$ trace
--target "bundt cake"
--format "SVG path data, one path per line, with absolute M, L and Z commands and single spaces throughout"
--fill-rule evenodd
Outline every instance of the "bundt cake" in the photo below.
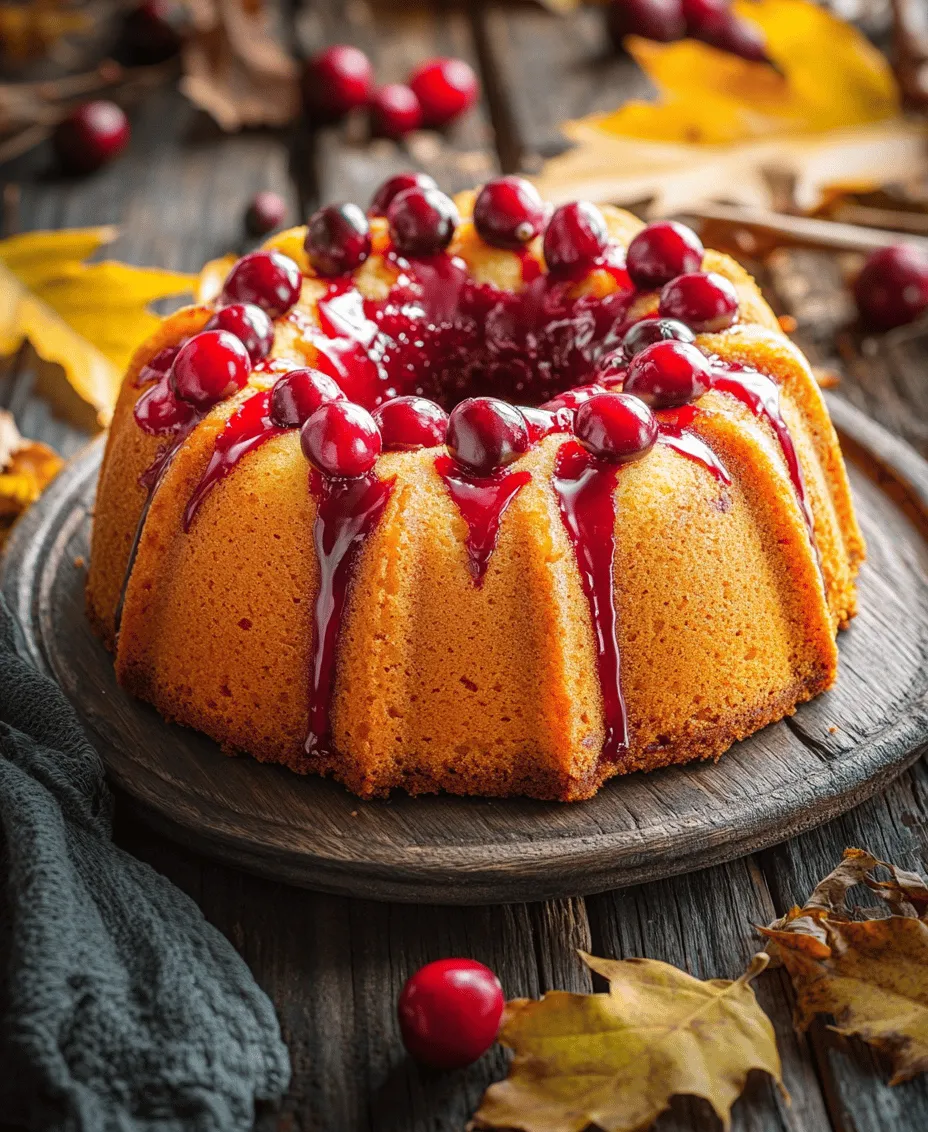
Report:
M 207 733 L 227 750 L 336 778 L 360 796 L 384 795 L 392 789 L 570 800 L 589 798 L 611 776 L 711 757 L 827 688 L 836 677 L 836 632 L 855 612 L 855 573 L 864 553 L 836 437 L 812 373 L 743 269 L 673 221 L 645 225 L 627 212 L 577 202 L 551 210 L 525 180 L 506 176 L 452 202 L 428 177 L 409 173 L 382 185 L 366 214 L 355 204 L 332 205 L 235 263 L 217 300 L 179 310 L 137 352 L 122 385 L 99 480 L 87 592 L 90 618 L 114 655 L 119 683 L 169 718 Z

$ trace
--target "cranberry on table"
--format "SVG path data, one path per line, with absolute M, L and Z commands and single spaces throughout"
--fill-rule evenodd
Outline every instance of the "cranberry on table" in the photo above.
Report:
M 149 65 L 163 62 L 179 53 L 182 40 L 177 25 L 177 6 L 166 0 L 145 0 L 126 13 L 113 56 L 120 62 L 132 65 Z
M 738 295 L 734 286 L 726 277 L 714 272 L 696 272 L 681 275 L 665 285 L 660 295 L 659 316 L 682 322 L 696 332 L 715 332 L 731 326 L 736 319 L 738 310 Z
M 391 177 L 380 186 L 375 193 L 368 208 L 368 215 L 372 217 L 385 217 L 392 201 L 402 192 L 410 188 L 431 189 L 438 189 L 438 185 L 432 177 L 424 173 L 411 171 Z
M 492 1046 L 496 1039 L 504 1006 L 504 997 L 498 978 L 489 968 L 475 961 L 466 959 L 446 959 L 429 963 L 409 978 L 401 991 L 397 1008 L 401 1034 L 405 1047 L 414 1059 L 435 1068 L 446 1069 L 462 1068 L 475 1061 Z
M 680 0 L 681 12 L 685 23 L 687 35 L 698 37 L 700 32 L 710 25 L 729 9 L 731 0 Z
M 594 455 L 613 462 L 624 463 L 638 460 L 650 451 L 656 441 L 658 433 L 657 422 L 650 408 L 638 397 L 616 392 L 604 392 L 583 403 L 577 411 L 574 424 L 574 433 L 582 445 Z
M 475 104 L 479 95 L 479 82 L 473 69 L 465 61 L 455 58 L 440 57 L 424 62 L 409 77 L 409 85 L 420 102 L 425 126 L 438 129 L 449 124 Z
M 545 231 L 543 245 L 544 257 L 550 273 L 558 275 L 575 275 L 592 266 L 604 253 L 608 244 L 608 231 L 605 220 L 600 210 L 593 204 L 581 201 L 562 205 L 553 212 Z
M 682 0 L 682 8 L 689 35 L 719 49 L 753 62 L 771 63 L 766 47 L 766 40 L 761 30 L 735 13 L 726 0 Z
M 368 218 L 360 207 L 353 203 L 340 203 L 326 206 L 316 211 L 309 219 L 304 245 L 308 259 L 318 274 L 327 277 L 339 276 L 353 271 L 369 258 L 371 251 L 371 236 Z
M 354 110 L 367 105 L 374 90 L 374 72 L 370 61 L 364 52 L 352 45 L 333 45 L 316 55 L 308 62 L 304 78 L 304 90 L 307 106 L 314 116 L 322 120 L 335 120 Z
M 438 189 L 415 187 L 405 190 L 396 196 L 390 204 L 387 213 L 390 235 L 395 247 L 400 253 L 415 256 L 425 256 L 441 252 L 449 245 L 460 222 L 458 211 L 452 199 Z
M 659 341 L 674 340 L 690 343 L 694 342 L 695 336 L 692 330 L 681 322 L 666 318 L 648 318 L 635 323 L 626 333 L 622 340 L 622 351 L 626 359 L 630 359 L 647 347 Z
M 698 271 L 701 266 L 704 254 L 704 248 L 699 238 L 692 229 L 673 221 L 660 221 L 648 225 L 635 236 L 627 249 L 626 268 L 636 286 L 642 289 L 659 287 L 681 274 Z
M 260 236 L 265 235 L 282 226 L 287 215 L 287 205 L 280 195 L 271 191 L 262 191 L 255 194 L 247 206 L 245 217 L 245 226 L 248 233 L 254 236 Z
M 395 83 L 386 85 L 375 92 L 370 101 L 370 112 L 371 132 L 373 136 L 399 140 L 421 127 L 423 120 L 422 109 L 417 96 L 411 88 L 405 84 Z
M 517 176 L 505 176 L 489 182 L 481 189 L 474 204 L 473 221 L 478 234 L 487 244 L 506 249 L 517 250 L 537 236 L 543 228 L 545 216 L 545 206 L 537 190 L 529 181 Z
M 178 352 L 170 372 L 170 382 L 175 393 L 183 400 L 201 409 L 207 409 L 235 393 L 246 385 L 252 366 L 251 359 L 243 343 L 234 335 L 225 330 L 211 329 L 199 333 L 185 343 Z
M 296 302 L 301 293 L 302 278 L 299 268 L 293 260 L 279 252 L 262 250 L 250 253 L 237 261 L 225 282 L 223 292 L 223 301 L 252 303 L 260 307 L 272 318 L 279 317 L 287 312 Z
M 303 424 L 300 436 L 302 450 L 308 461 L 318 470 L 328 476 L 338 478 L 356 478 L 367 474 L 374 468 L 382 447 L 381 435 L 371 414 L 361 406 L 346 399 L 325 401 Z
M 425 398 L 414 396 L 402 396 L 387 401 L 373 412 L 373 417 L 380 429 L 384 450 L 410 450 L 427 447 L 433 447 L 444 443 L 449 419 L 448 414 L 436 403 Z
M 541 408 L 551 411 L 556 411 L 562 409 L 573 411 L 592 396 L 604 391 L 603 387 L 598 384 L 589 384 L 564 391 L 554 398 L 543 404 Z
M 672 341 L 660 341 L 648 347 L 632 359 L 624 385 L 624 393 L 633 395 L 655 409 L 679 406 L 693 401 L 706 392 L 711 383 L 711 371 L 707 358 L 694 346 L 684 342 Z
M 270 402 L 270 418 L 276 426 L 287 428 L 301 427 L 323 403 L 345 399 L 345 395 L 334 379 L 318 370 L 310 368 L 300 368 L 291 371 L 279 378 L 271 389 Z
M 854 284 L 854 294 L 862 320 L 875 329 L 886 330 L 915 321 L 928 307 L 928 256 L 911 245 L 897 244 L 877 250 L 870 254 Z
M 204 328 L 208 330 L 218 329 L 228 331 L 240 340 L 248 352 L 253 366 L 268 356 L 274 341 L 274 328 L 271 319 L 261 308 L 253 304 L 240 304 L 227 305 L 216 312 Z
M 686 27 L 680 0 L 611 0 L 607 10 L 607 30 L 615 47 L 621 50 L 625 36 L 632 34 L 660 42 L 672 42 L 683 38 L 686 33 Z
M 569 432 L 572 427 L 574 414 L 570 409 L 563 407 L 553 410 L 540 407 L 524 406 L 519 410 L 525 420 L 528 430 L 529 442 L 532 446 L 549 435 Z
M 510 464 L 529 448 L 528 428 L 525 419 L 518 409 L 504 401 L 489 397 L 478 397 L 463 400 L 451 412 L 447 429 L 446 444 L 451 455 L 458 463 L 477 475 L 490 475 L 494 470 Z
M 74 173 L 89 173 L 98 169 L 118 155 L 127 145 L 130 135 L 130 129 L 127 117 L 121 108 L 113 102 L 106 100 L 96 100 L 85 103 L 74 110 L 57 126 L 53 136 L 53 144 L 60 163 L 66 171 Z

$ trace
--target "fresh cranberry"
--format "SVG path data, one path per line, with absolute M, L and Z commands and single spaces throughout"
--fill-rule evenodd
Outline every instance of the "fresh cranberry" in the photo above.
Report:
M 248 205 L 245 215 L 245 226 L 248 233 L 254 236 L 264 236 L 283 225 L 287 213 L 287 205 L 280 195 L 271 191 L 263 191 L 256 193 Z
M 674 221 L 660 221 L 648 225 L 635 236 L 627 249 L 626 268 L 636 286 L 642 289 L 659 287 L 681 274 L 698 271 L 702 263 L 704 252 L 703 245 L 693 230 Z
M 347 274 L 361 265 L 369 258 L 371 251 L 371 236 L 369 222 L 363 210 L 355 203 L 340 203 L 326 206 L 315 212 L 309 220 L 304 245 L 309 261 L 319 275 L 330 277 Z
M 113 102 L 106 100 L 96 100 L 85 103 L 74 110 L 58 125 L 52 138 L 59 161 L 66 171 L 80 174 L 93 172 L 117 156 L 127 145 L 130 135 L 130 129 L 127 117 L 121 108 Z
M 440 252 L 450 244 L 460 220 L 457 209 L 452 199 L 437 189 L 416 187 L 405 190 L 396 196 L 389 206 L 387 216 L 391 238 L 397 250 L 403 254 L 414 256 L 424 256 Z
M 418 98 L 412 89 L 403 83 L 388 84 L 376 91 L 371 100 L 370 107 L 371 132 L 373 136 L 396 140 L 400 140 L 421 127 L 423 119 L 421 106 Z
M 753 62 L 771 63 L 765 36 L 758 27 L 742 18 L 724 3 L 714 2 L 710 0 L 683 0 L 689 31 L 692 36 L 721 50 Z
M 142 385 L 152 380 L 157 380 L 169 371 L 179 350 L 179 346 L 168 346 L 159 351 L 142 366 L 136 381 L 136 385 Z
M 374 72 L 370 61 L 364 52 L 352 45 L 333 45 L 313 57 L 307 65 L 304 80 L 305 97 L 309 110 L 317 120 L 324 121 L 336 120 L 353 110 L 367 105 L 374 90 Z
M 682 322 L 695 331 L 700 332 L 720 331 L 732 325 L 738 314 L 738 296 L 734 285 L 722 275 L 714 272 L 695 272 L 681 275 L 665 285 L 660 295 L 659 312 L 661 316 Z
M 165 0 L 145 0 L 125 14 L 113 56 L 120 62 L 130 65 L 150 65 L 163 62 L 177 54 L 180 50 L 182 39 L 175 23 L 178 17 L 177 6 Z
M 681 0 L 681 10 L 685 24 L 687 34 L 697 39 L 702 29 L 711 24 L 721 15 L 729 9 L 730 0 Z
M 430 963 L 419 970 L 404 985 L 398 1000 L 398 1016 L 403 1042 L 410 1055 L 418 1061 L 436 1068 L 446 1069 L 461 1068 L 475 1061 L 492 1046 L 496 1039 L 504 1006 L 504 998 L 501 986 L 495 974 L 483 964 L 467 959 L 446 959 Z
M 278 379 L 272 388 L 270 398 L 270 416 L 273 422 L 280 427 L 291 428 L 301 427 L 323 403 L 344 399 L 345 395 L 334 379 L 318 370 L 307 368 L 299 368 L 291 371 Z
M 596 384 L 608 390 L 613 390 L 617 387 L 621 390 L 627 373 L 628 359 L 622 349 L 617 349 L 603 355 L 598 361 L 596 371 Z
M 622 341 L 622 351 L 626 359 L 630 359 L 647 347 L 659 341 L 674 340 L 690 343 L 694 341 L 695 335 L 689 327 L 676 320 L 664 318 L 648 318 L 635 323 L 626 333 Z
M 598 384 L 583 385 L 563 392 L 540 407 L 546 410 L 555 411 L 562 409 L 574 411 L 583 403 L 591 397 L 605 390 Z
M 558 433 L 569 432 L 572 427 L 574 414 L 570 409 L 563 407 L 553 410 L 546 409 L 541 407 L 526 407 L 519 410 L 525 420 L 528 430 L 529 442 L 532 446 L 548 436 Z
M 242 342 L 234 335 L 225 330 L 211 329 L 199 333 L 183 345 L 175 358 L 170 374 L 172 389 L 181 399 L 201 409 L 206 409 L 232 395 L 246 385 L 252 367 L 248 352 Z
M 616 462 L 624 463 L 640 459 L 653 447 L 658 435 L 657 421 L 649 408 L 640 398 L 623 393 L 605 392 L 592 397 L 577 410 L 574 426 L 575 435 L 582 445 L 594 455 Z
M 445 441 L 449 418 L 445 410 L 431 400 L 415 396 L 402 396 L 387 401 L 374 411 L 373 416 L 380 430 L 385 450 L 409 450 L 440 445 Z
M 300 438 L 303 453 L 312 465 L 324 474 L 332 477 L 353 478 L 363 476 L 373 469 L 382 447 L 381 435 L 373 418 L 363 407 L 346 399 L 325 401 L 302 426 Z
M 886 330 L 915 321 L 928 307 L 928 256 L 911 245 L 897 244 L 877 250 L 870 254 L 854 284 L 854 294 L 863 322 L 877 329 Z
M 218 329 L 228 331 L 242 342 L 249 354 L 252 367 L 269 355 L 274 341 L 274 328 L 271 319 L 261 308 L 253 304 L 230 304 L 217 311 L 206 325 L 205 329 L 209 330 Z
M 594 205 L 588 202 L 573 202 L 557 208 L 552 215 L 545 232 L 543 246 L 544 257 L 550 273 L 564 275 L 575 275 L 590 267 L 603 255 L 608 243 L 608 230 L 601 211 Z
M 707 358 L 692 344 L 670 340 L 658 342 L 646 348 L 631 360 L 623 391 L 640 399 L 655 409 L 674 407 L 694 401 L 708 389 L 711 382 L 711 372 Z
M 545 206 L 538 192 L 532 184 L 523 178 L 515 176 L 505 176 L 489 182 L 480 190 L 474 205 L 473 220 L 478 235 L 487 243 L 497 247 L 516 250 L 537 236 L 543 227 L 545 216 Z
M 191 423 L 197 415 L 197 408 L 179 398 L 168 380 L 162 379 L 144 391 L 138 399 L 134 408 L 134 417 L 139 426 L 147 433 L 159 435 L 173 433 Z
M 432 177 L 426 174 L 417 172 L 407 172 L 391 177 L 380 186 L 375 193 L 368 209 L 368 215 L 372 217 L 386 217 L 389 206 L 395 197 L 407 189 L 413 188 L 428 189 L 437 189 L 438 185 Z
M 450 413 L 446 442 L 449 451 L 457 462 L 478 475 L 488 475 L 498 468 L 510 464 L 529 448 L 528 429 L 524 418 L 519 410 L 506 402 L 490 397 L 478 397 L 463 400 Z
M 244 256 L 235 264 L 225 282 L 222 299 L 227 302 L 241 302 L 252 303 L 260 307 L 272 318 L 280 317 L 295 304 L 300 295 L 302 280 L 299 268 L 293 260 L 279 252 L 259 250 Z
M 463 60 L 443 57 L 427 61 L 418 67 L 409 78 L 409 85 L 418 97 L 422 109 L 424 125 L 430 128 L 443 128 L 474 105 L 479 95 L 479 82 L 473 69 Z
M 622 49 L 624 38 L 628 35 L 639 35 L 645 38 L 661 42 L 673 42 L 684 37 L 686 29 L 680 0 L 611 0 L 607 12 L 607 30 L 616 49 Z

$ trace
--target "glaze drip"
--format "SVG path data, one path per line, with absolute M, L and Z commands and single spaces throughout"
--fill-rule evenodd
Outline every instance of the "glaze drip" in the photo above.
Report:
M 376 528 L 393 490 L 394 480 L 382 481 L 372 474 L 354 479 L 330 479 L 313 470 L 310 474 L 310 488 L 319 508 L 312 533 L 320 574 L 313 618 L 312 664 L 309 700 L 309 728 L 305 744 L 306 754 L 327 752 L 331 746 L 331 701 L 334 688 L 339 635 L 344 607 L 358 555 L 365 541 Z
M 436 468 L 467 526 L 468 531 L 465 542 L 471 576 L 478 587 L 482 584 L 491 556 L 497 545 L 502 517 L 521 488 L 532 479 L 528 471 L 500 471 L 489 477 L 477 477 L 469 474 L 448 456 L 439 456 L 434 463 Z
M 693 405 L 687 405 L 677 408 L 658 411 L 656 415 L 658 425 L 659 441 L 685 457 L 700 464 L 709 471 L 718 482 L 726 486 L 731 484 L 731 477 L 711 447 L 700 437 L 689 429 L 699 415 L 700 410 Z

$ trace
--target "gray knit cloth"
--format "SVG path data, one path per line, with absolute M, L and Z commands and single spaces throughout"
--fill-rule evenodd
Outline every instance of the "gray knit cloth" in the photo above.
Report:
M 245 1132 L 253 1126 L 255 1101 L 280 1099 L 287 1087 L 291 1068 L 273 1008 L 230 943 L 207 922 L 195 904 L 157 872 L 116 847 L 111 840 L 111 800 L 100 759 L 84 735 L 73 710 L 57 686 L 15 655 L 13 619 L 0 597 L 0 1122 L 42 1132 Z

